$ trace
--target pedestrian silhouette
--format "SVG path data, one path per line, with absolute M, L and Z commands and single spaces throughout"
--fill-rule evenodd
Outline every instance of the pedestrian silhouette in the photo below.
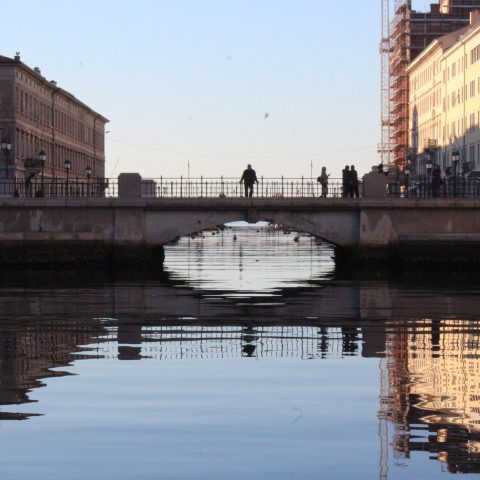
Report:
M 342 195 L 345 199 L 348 195 L 349 191 L 349 174 L 350 174 L 349 170 L 349 166 L 347 165 L 342 171 Z
M 330 175 L 326 173 L 326 167 L 322 167 L 321 175 L 317 178 L 317 180 L 321 185 L 321 197 L 323 198 L 327 198 L 328 194 L 328 179 Z
M 360 197 L 359 196 L 359 184 L 357 171 L 355 169 L 354 165 L 351 165 L 349 173 L 348 195 L 351 198 L 355 197 L 356 198 Z
M 255 170 L 252 169 L 251 164 L 248 164 L 246 171 L 245 169 L 239 183 L 244 183 L 245 193 L 245 197 L 252 197 L 253 195 L 253 188 L 255 183 L 259 184 L 258 183 L 258 181 Z

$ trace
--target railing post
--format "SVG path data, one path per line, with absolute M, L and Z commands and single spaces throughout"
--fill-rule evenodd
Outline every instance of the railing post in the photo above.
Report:
M 225 194 L 224 189 L 224 183 L 223 174 L 221 177 L 221 190 L 220 194 Z
M 284 195 L 284 178 L 282 174 L 281 181 L 281 192 L 283 198 Z
M 303 199 L 304 195 L 304 178 L 302 174 L 301 181 L 301 196 Z
M 262 174 L 261 179 L 261 197 L 264 197 L 264 179 Z
M 181 176 L 180 179 L 180 198 L 183 198 L 183 176 Z
M 200 184 L 201 188 L 201 192 L 200 196 L 203 197 L 203 176 L 201 176 L 200 180 L 201 186 Z

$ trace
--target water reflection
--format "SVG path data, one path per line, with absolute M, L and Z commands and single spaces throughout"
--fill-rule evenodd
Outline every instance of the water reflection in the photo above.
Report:
M 189 363 L 235 360 L 253 365 L 255 361 L 289 359 L 299 361 L 294 373 L 300 377 L 306 360 L 335 370 L 336 360 L 356 362 L 377 359 L 369 374 L 377 377 L 378 420 L 382 425 L 380 462 L 385 478 L 403 463 L 411 468 L 418 459 L 413 453 L 424 452 L 425 461 L 438 460 L 446 472 L 480 472 L 480 301 L 478 279 L 452 276 L 441 279 L 434 275 L 404 278 L 384 276 L 341 277 L 332 269 L 331 252 L 302 238 L 303 247 L 286 245 L 268 259 L 272 266 L 257 290 L 252 287 L 255 278 L 262 274 L 254 256 L 237 249 L 229 265 L 241 256 L 243 268 L 252 274 L 220 283 L 213 273 L 219 269 L 227 279 L 229 262 L 220 256 L 214 239 L 205 243 L 201 255 L 187 258 L 185 246 L 172 246 L 167 270 L 152 277 L 112 276 L 97 274 L 28 272 L 0 273 L 0 420 L 22 420 L 44 413 L 42 403 L 33 409 L 37 389 L 45 386 L 45 379 L 71 375 L 73 366 L 82 362 L 95 362 L 99 371 L 110 360 L 128 361 L 140 371 L 146 363 L 155 361 Z M 350 391 L 352 405 L 360 401 L 361 392 Z M 298 258 L 293 258 L 291 248 L 305 248 Z M 332 416 L 340 422 L 342 415 L 332 410 Z M 279 237 L 279 243 L 290 241 L 285 237 Z M 277 278 L 284 269 L 288 275 Z M 337 399 L 331 389 L 332 402 Z M 228 241 L 228 235 L 217 241 Z
M 428 319 L 398 328 L 387 335 L 387 345 L 388 361 L 384 373 L 388 376 L 389 390 L 383 400 L 388 406 L 386 414 L 396 425 L 393 442 L 395 450 L 407 459 L 415 451 L 428 451 L 444 464 L 450 473 L 480 472 L 480 342 L 478 321 L 452 320 L 447 319 L 437 320 Z

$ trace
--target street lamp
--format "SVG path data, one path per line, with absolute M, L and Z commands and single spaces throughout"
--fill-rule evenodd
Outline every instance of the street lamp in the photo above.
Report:
M 44 150 L 43 149 L 39 151 L 38 158 L 41 168 L 41 188 L 42 196 L 44 193 L 44 167 L 46 162 L 47 156 Z
M 5 178 L 8 178 L 8 162 L 9 156 L 12 146 L 10 141 L 8 138 L 4 138 L 1 143 L 1 148 L 5 156 Z
M 409 195 L 409 191 L 410 177 L 411 173 L 410 168 L 406 167 L 404 171 L 405 179 L 405 196 L 408 197 Z
M 69 176 L 69 172 L 71 168 L 71 161 L 67 159 L 64 162 L 64 168 L 66 172 L 66 195 L 68 198 L 68 186 Z
M 430 196 L 431 188 L 432 187 L 431 183 L 431 174 L 433 166 L 432 160 L 430 154 L 426 164 L 427 178 L 427 196 Z
M 456 151 L 452 151 L 452 163 L 453 167 L 454 183 L 454 197 L 458 196 L 457 195 L 457 169 L 458 163 L 460 159 L 460 154 L 458 150 L 454 150 Z
M 85 170 L 85 174 L 87 178 L 87 196 L 89 196 L 90 192 L 90 179 L 92 174 L 92 170 L 91 167 L 87 166 Z

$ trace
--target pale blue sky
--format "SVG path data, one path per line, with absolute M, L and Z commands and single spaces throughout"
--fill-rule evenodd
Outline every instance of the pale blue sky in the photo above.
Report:
M 337 177 L 344 165 L 354 163 L 362 173 L 380 161 L 375 149 L 379 140 L 379 74 L 380 1 L 272 0 L 98 0 L 5 0 L 0 2 L 2 25 L 0 54 L 12 57 L 19 50 L 23 62 L 32 67 L 39 66 L 43 74 L 111 120 L 107 128 L 107 176 L 127 171 L 138 171 L 145 177 L 186 175 L 189 161 L 191 176 L 239 176 L 247 163 L 252 163 L 258 174 L 266 176 L 310 176 L 311 161 L 317 176 L 323 164 Z

